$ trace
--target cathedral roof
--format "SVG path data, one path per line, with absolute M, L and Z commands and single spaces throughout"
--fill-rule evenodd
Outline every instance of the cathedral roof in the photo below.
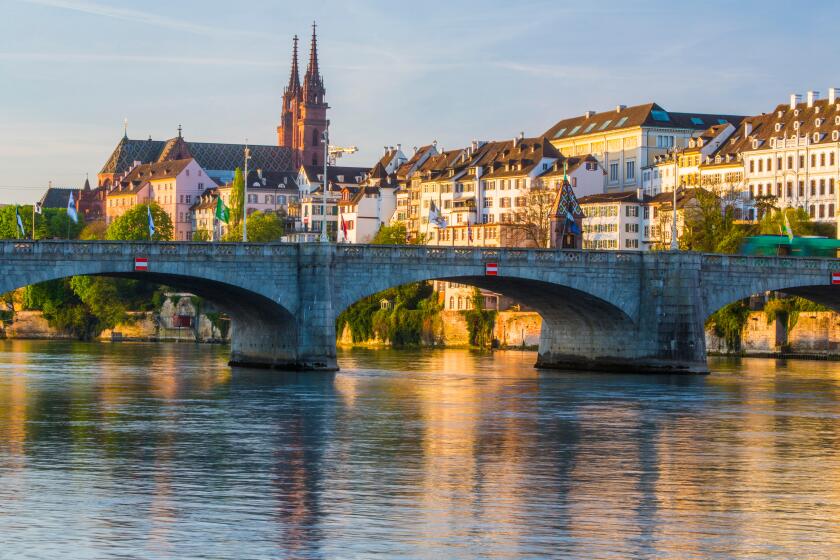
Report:
M 66 209 L 72 192 L 74 195 L 74 200 L 78 203 L 79 195 L 79 190 L 71 188 L 61 188 L 49 187 L 40 200 L 42 208 L 51 208 Z
M 153 163 L 167 158 L 176 151 L 177 138 L 167 142 L 154 140 L 133 140 L 123 137 L 99 173 L 106 174 L 125 174 L 136 160 L 142 163 Z M 217 171 L 232 171 L 238 167 L 244 167 L 244 153 L 245 145 L 199 142 L 189 142 L 181 139 L 183 146 L 206 172 Z M 291 148 L 265 145 L 250 145 L 251 155 L 250 166 L 255 169 L 259 168 L 265 171 L 288 171 L 293 169 Z

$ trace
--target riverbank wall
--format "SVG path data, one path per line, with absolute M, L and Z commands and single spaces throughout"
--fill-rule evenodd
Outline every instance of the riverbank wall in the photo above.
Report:
M 195 303 L 189 296 L 176 295 L 165 299 L 159 312 L 128 312 L 129 320 L 101 332 L 98 339 L 112 341 L 172 341 L 225 342 L 229 341 L 229 322 L 212 311 L 205 313 L 200 312 Z M 8 319 L 0 323 L 0 338 L 66 340 L 76 338 L 71 334 L 57 329 L 51 326 L 41 311 L 25 310 L 15 308 Z
M 724 340 L 718 337 L 710 330 L 706 332 L 707 351 L 711 354 L 720 355 L 736 354 L 745 356 L 764 357 L 792 357 L 832 359 L 840 359 L 840 314 L 833 312 L 800 312 L 791 326 L 786 316 L 769 321 L 763 312 L 757 311 L 749 314 L 745 325 L 741 332 L 741 349 L 736 351 L 729 348 Z
M 495 323 L 493 337 L 500 348 L 521 348 L 534 349 L 538 347 L 541 327 L 541 318 L 536 312 L 503 311 L 498 313 Z M 441 311 L 435 319 L 426 323 L 421 334 L 421 345 L 425 346 L 458 348 L 469 346 L 469 333 L 465 319 L 461 311 Z M 348 326 L 345 326 L 337 342 L 340 347 L 367 347 L 372 348 L 389 346 L 389 341 L 377 339 L 354 343 Z

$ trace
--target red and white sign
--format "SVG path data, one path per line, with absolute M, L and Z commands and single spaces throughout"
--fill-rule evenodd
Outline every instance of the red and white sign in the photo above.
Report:
M 831 279 L 831 284 L 834 285 L 840 285 L 840 272 L 832 272 Z
M 148 258 L 135 258 L 134 264 L 135 268 L 135 271 L 148 271 Z
M 498 267 L 497 263 L 486 263 L 485 266 L 485 275 L 490 276 L 494 276 L 498 275 Z

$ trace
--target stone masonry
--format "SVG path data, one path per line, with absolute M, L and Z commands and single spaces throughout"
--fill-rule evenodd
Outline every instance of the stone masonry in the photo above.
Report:
M 537 366 L 628 372 L 706 372 L 704 321 L 711 313 L 726 304 L 766 290 L 784 290 L 840 310 L 840 287 L 831 285 L 831 272 L 840 269 L 837 259 L 728 256 L 691 253 L 597 251 L 308 244 L 244 244 L 47 241 L 0 241 L 0 293 L 38 282 L 75 275 L 100 275 L 144 279 L 203 296 L 230 315 L 232 324 L 231 363 L 268 367 L 330 370 L 337 368 L 335 320 L 339 313 L 358 300 L 390 287 L 422 280 L 438 279 L 473 285 L 507 295 L 538 311 L 543 320 Z M 135 258 L 148 258 L 148 271 L 135 271 Z M 487 263 L 497 264 L 498 275 L 486 275 Z

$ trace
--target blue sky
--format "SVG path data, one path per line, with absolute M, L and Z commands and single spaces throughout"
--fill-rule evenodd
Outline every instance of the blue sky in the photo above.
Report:
M 50 179 L 56 186 L 81 186 L 87 173 L 94 177 L 121 135 L 125 117 L 130 137 L 164 139 L 174 136 L 180 123 L 188 140 L 274 144 L 280 97 L 288 76 L 292 35 L 304 36 L 301 64 L 306 65 L 311 20 L 318 20 L 320 56 L 335 143 L 360 147 L 360 153 L 342 161 L 359 166 L 372 164 L 386 145 L 402 144 L 405 149 L 437 140 L 445 149 L 466 145 L 472 139 L 497 139 L 540 134 L 562 117 L 654 100 L 671 110 L 754 114 L 769 111 L 793 92 L 840 86 L 840 62 L 833 26 L 840 15 L 840 3 L 819 1 L 795 6 L 787 2 L 588 2 L 542 1 L 420 2 L 252 0 L 248 2 L 176 0 L 3 0 L 0 36 L 0 202 L 30 201 L 40 196 Z

